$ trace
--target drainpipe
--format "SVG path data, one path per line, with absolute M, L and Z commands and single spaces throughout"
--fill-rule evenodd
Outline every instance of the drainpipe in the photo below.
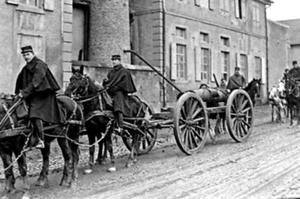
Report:
M 268 58 L 269 54 L 268 41 L 268 28 L 267 13 L 267 6 L 269 5 L 266 5 L 264 10 L 265 20 L 265 29 L 266 45 L 266 84 L 267 96 L 269 92 L 269 56 Z
M 165 77 L 166 73 L 165 75 L 166 56 L 165 54 L 166 52 L 166 48 L 165 41 L 166 35 L 165 30 L 166 24 L 165 20 L 166 12 L 165 4 L 165 0 L 162 0 L 162 26 L 163 24 L 162 31 L 162 41 L 163 57 L 162 73 Z M 166 107 L 166 84 L 164 79 L 162 79 L 162 87 L 163 103 L 163 107 Z

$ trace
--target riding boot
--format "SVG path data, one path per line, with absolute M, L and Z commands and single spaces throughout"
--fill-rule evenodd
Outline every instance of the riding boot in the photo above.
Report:
M 33 118 L 35 119 L 32 119 L 34 130 L 35 136 L 39 137 L 38 138 L 38 142 L 36 146 L 36 148 L 44 148 L 44 135 L 43 124 L 42 120 L 38 118 Z
M 116 123 L 117 125 L 115 130 L 117 134 L 120 134 L 118 135 L 123 136 L 123 113 L 119 111 L 115 113 L 116 121 Z

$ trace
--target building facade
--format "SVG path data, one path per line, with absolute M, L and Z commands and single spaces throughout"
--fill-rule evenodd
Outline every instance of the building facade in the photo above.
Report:
M 270 70 L 269 71 L 269 77 L 268 79 L 270 87 L 269 92 L 273 86 L 278 86 L 279 81 L 283 78 L 285 68 L 290 66 L 289 65 L 291 64 L 290 57 L 290 49 L 291 51 L 290 42 L 290 29 L 288 26 L 281 23 L 268 20 L 268 62 Z
M 290 48 L 289 52 L 290 54 L 288 64 L 291 68 L 292 61 L 296 60 L 299 64 L 300 62 L 300 34 L 299 36 L 300 28 L 300 19 L 295 19 L 291 20 L 288 20 L 278 21 L 278 23 L 283 24 L 289 27 L 289 36 Z
M 59 83 L 63 86 L 64 82 L 68 81 L 71 74 L 71 70 L 72 62 L 80 60 L 93 61 L 105 66 L 110 65 L 110 59 L 112 54 L 121 54 L 123 50 L 130 48 L 129 19 L 129 5 L 128 0 L 103 0 L 99 1 L 81 0 L 5 0 L 0 3 L 1 14 L 0 23 L 0 57 L 1 63 L 0 84 L 1 92 L 12 92 L 14 88 L 14 84 L 17 74 L 22 66 L 25 64 L 20 53 L 20 47 L 26 45 L 32 45 L 37 56 L 46 61 Z M 130 56 L 124 56 L 124 61 L 128 62 Z
M 243 74 L 249 82 L 253 78 L 261 78 L 263 83 L 262 90 L 262 100 L 266 102 L 268 85 L 267 78 L 267 37 L 266 32 L 267 28 L 266 13 L 265 7 L 272 2 L 268 0 L 130 0 L 131 43 L 131 47 L 144 57 L 151 63 L 156 66 L 160 67 L 162 72 L 167 76 L 182 90 L 197 89 L 202 82 L 215 87 L 216 79 L 219 83 L 221 78 L 227 79 L 233 72 L 235 66 L 239 66 Z M 177 91 L 166 84 L 162 84 L 162 99 L 166 104 L 176 101 Z M 140 64 L 139 60 L 132 58 L 133 63 Z

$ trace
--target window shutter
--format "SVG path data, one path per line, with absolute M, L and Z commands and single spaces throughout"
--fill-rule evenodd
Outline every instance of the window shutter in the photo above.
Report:
M 50 11 L 54 11 L 54 0 L 44 0 L 44 9 Z
M 172 80 L 176 80 L 177 78 L 177 56 L 176 47 L 176 43 L 173 43 L 172 42 L 170 51 L 171 55 L 171 78 Z
M 240 18 L 239 5 L 239 0 L 235 0 L 235 14 L 237 18 Z
M 267 73 L 266 68 L 266 60 L 263 56 L 261 59 L 262 64 L 261 62 L 262 66 L 262 83 L 265 84 L 267 79 L 267 78 L 266 75 L 267 77 L 266 71 Z
M 19 0 L 7 0 L 5 1 L 9 4 L 18 5 L 19 4 Z
M 247 14 L 246 5 L 246 1 L 245 0 L 241 0 L 242 5 L 241 6 L 242 10 L 241 14 L 242 12 L 242 17 L 243 19 L 246 18 Z
M 201 81 L 201 54 L 200 47 L 195 47 L 195 74 L 196 72 L 195 76 L 195 80 L 197 81 Z

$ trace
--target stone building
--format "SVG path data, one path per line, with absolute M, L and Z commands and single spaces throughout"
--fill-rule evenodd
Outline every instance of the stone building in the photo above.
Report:
M 269 91 L 270 91 L 273 86 L 278 86 L 279 80 L 283 78 L 284 69 L 290 65 L 287 64 L 291 63 L 290 58 L 290 29 L 288 26 L 281 23 L 269 20 L 268 21 L 268 58 L 269 72 L 268 81 L 270 86 Z
M 266 13 L 266 6 L 271 4 L 271 0 L 130 0 L 131 43 L 131 47 L 154 65 L 160 67 L 162 72 L 172 80 L 181 90 L 196 89 L 202 83 L 215 86 L 214 73 L 219 83 L 221 78 L 227 79 L 233 72 L 235 66 L 241 67 L 241 71 L 248 81 L 255 77 L 262 78 L 262 100 L 266 102 L 268 89 L 267 74 L 268 68 L 266 64 L 267 51 L 266 26 L 267 28 Z M 164 103 L 169 103 L 174 102 L 178 92 L 167 85 L 162 86 L 163 98 Z M 136 64 L 142 63 L 133 57 L 132 62 Z
M 1 91 L 9 92 L 13 89 L 15 77 L 18 72 L 24 63 L 20 54 L 20 47 L 28 44 L 32 45 L 37 55 L 46 61 L 61 84 L 69 79 L 72 61 L 81 60 L 91 60 L 100 64 L 105 65 L 110 64 L 110 58 L 112 53 L 122 53 L 122 49 L 128 49 L 130 44 L 129 29 L 129 15 L 128 0 L 103 0 L 99 1 L 79 0 L 5 0 L 0 2 L 1 15 L 0 22 L 1 44 L 0 51 L 1 69 L 6 72 L 1 72 L 0 85 Z M 125 57 L 125 62 L 129 59 Z
M 300 62 L 300 33 L 299 35 L 300 29 L 300 19 L 294 19 L 290 20 L 286 20 L 280 21 L 277 22 L 285 25 L 289 27 L 289 32 L 290 50 L 290 54 L 288 63 L 290 67 L 293 60 L 297 60 L 299 64 Z

